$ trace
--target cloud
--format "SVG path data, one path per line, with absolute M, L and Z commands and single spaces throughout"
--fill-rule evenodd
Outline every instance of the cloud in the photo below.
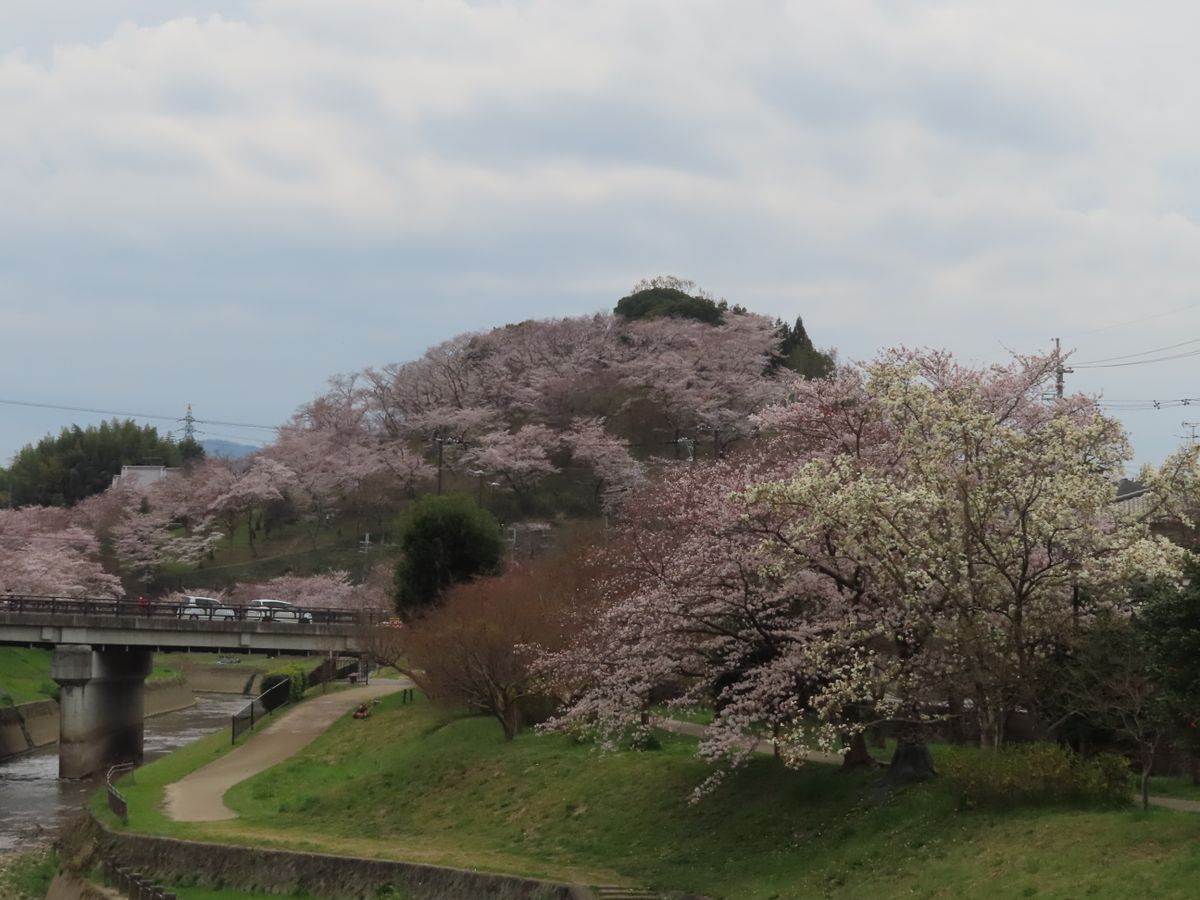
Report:
M 668 271 L 691 277 L 732 300 L 790 318 L 802 313 L 816 339 L 859 359 L 890 343 L 941 343 L 979 359 L 1048 346 L 1051 336 L 1081 334 L 1078 346 L 1092 356 L 1156 346 L 1198 322 L 1196 312 L 1098 332 L 1095 328 L 1188 305 L 1200 272 L 1197 62 L 1189 45 L 1200 11 L 1165 1 L 1133 10 L 1074 1 L 1058 4 L 752 0 L 735 6 L 710 0 L 439 2 L 268 0 L 213 2 L 102 0 L 52 10 L 21 3 L 0 11 L 0 327 L 12 351 L 0 359 L 0 377 L 18 378 L 48 356 L 69 355 L 25 390 L 69 404 L 78 393 L 174 406 L 201 401 L 228 419 L 256 415 L 280 422 L 333 372 L 404 358 L 458 331 L 539 315 L 582 313 L 610 306 L 637 277 Z M 1150 367 L 1076 374 L 1072 383 L 1123 397 L 1197 393 L 1182 368 Z M 1140 457 L 1159 457 L 1176 442 L 1177 424 L 1131 419 Z M 0 451 L 39 436 L 0 422 Z M 181 346 L 212 360 L 212 366 L 175 365 Z M 133 358 L 147 358 L 154 376 L 140 379 Z

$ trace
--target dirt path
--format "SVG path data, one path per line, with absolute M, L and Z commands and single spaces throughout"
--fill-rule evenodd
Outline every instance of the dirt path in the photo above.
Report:
M 308 700 L 281 716 L 242 745 L 215 761 L 191 773 L 176 783 L 167 786 L 165 811 L 168 818 L 178 821 L 198 822 L 234 819 L 238 815 L 224 804 L 223 797 L 232 786 L 289 758 L 314 740 L 347 711 L 366 701 L 412 686 L 407 680 L 374 681 L 368 686 L 349 689 Z

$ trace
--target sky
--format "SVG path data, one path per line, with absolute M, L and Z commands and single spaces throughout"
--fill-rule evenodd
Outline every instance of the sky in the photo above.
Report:
M 500 2 L 445 0 L 4 0 L 0 15 L 0 459 L 64 425 L 99 421 L 100 415 L 15 405 L 33 403 L 165 416 L 164 429 L 191 404 L 205 436 L 262 442 L 287 418 L 334 374 L 413 358 L 451 335 L 524 319 L 609 310 L 642 277 L 672 273 L 755 311 L 805 322 L 816 342 L 856 361 L 895 345 L 944 347 L 979 365 L 1050 348 L 1055 337 L 1076 354 L 1066 387 L 1100 393 L 1131 432 L 1137 462 L 1157 462 L 1179 445 L 1200 408 L 1171 403 L 1200 394 L 1199 356 L 1148 362 L 1200 350 L 1200 61 L 1194 50 L 1200 7 L 1182 2 L 818 2 L 682 0 Z M 1095 360 L 1137 364 L 1084 369 Z

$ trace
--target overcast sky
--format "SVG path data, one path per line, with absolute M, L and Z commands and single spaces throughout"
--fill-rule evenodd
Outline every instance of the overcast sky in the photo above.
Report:
M 0 399 L 180 416 L 189 401 L 200 418 L 275 425 L 321 390 L 328 375 L 415 357 L 428 345 L 461 332 L 521 319 L 607 310 L 641 276 L 675 273 L 761 313 L 804 319 L 816 341 L 858 360 L 892 344 L 945 346 L 979 363 L 1045 348 L 1059 335 L 1083 362 L 1200 340 L 1200 53 L 1200 6 L 1181 2 L 798 2 L 675 0 L 500 2 L 329 0 L 4 0 L 0 23 Z M 1076 372 L 1067 383 L 1116 401 L 1168 401 L 1200 395 L 1196 358 Z M 1198 405 L 1122 412 L 1141 461 L 1156 461 L 1179 444 L 1183 420 L 1200 419 Z M 0 459 L 62 425 L 98 417 L 0 404 Z M 205 435 L 260 440 L 269 433 L 210 425 Z

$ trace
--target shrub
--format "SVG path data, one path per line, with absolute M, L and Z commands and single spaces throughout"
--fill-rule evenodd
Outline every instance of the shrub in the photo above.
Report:
M 289 702 L 295 702 L 302 699 L 306 686 L 307 677 L 303 666 L 298 664 L 290 664 L 275 669 L 265 674 L 262 681 L 263 703 L 269 711 L 277 708 Z M 289 685 L 287 689 L 272 690 L 284 682 Z
M 939 760 L 939 767 L 962 806 L 969 808 L 990 808 L 1037 804 L 1073 803 L 1110 806 L 1128 804 L 1134 787 L 1133 774 L 1125 757 L 1107 753 L 1085 759 L 1067 748 L 1045 743 L 1009 745 L 989 752 L 968 748 L 953 748 Z
M 410 504 L 401 521 L 399 540 L 403 555 L 396 567 L 394 579 L 396 609 L 402 618 L 408 618 L 418 611 L 436 604 L 446 590 L 453 585 L 481 575 L 495 574 L 500 568 L 505 546 L 499 525 L 491 514 L 479 508 L 473 499 L 458 495 L 424 497 Z
M 47 696 L 55 701 L 59 701 L 61 696 L 61 686 L 56 682 L 51 679 L 45 679 L 39 683 L 39 692 Z

